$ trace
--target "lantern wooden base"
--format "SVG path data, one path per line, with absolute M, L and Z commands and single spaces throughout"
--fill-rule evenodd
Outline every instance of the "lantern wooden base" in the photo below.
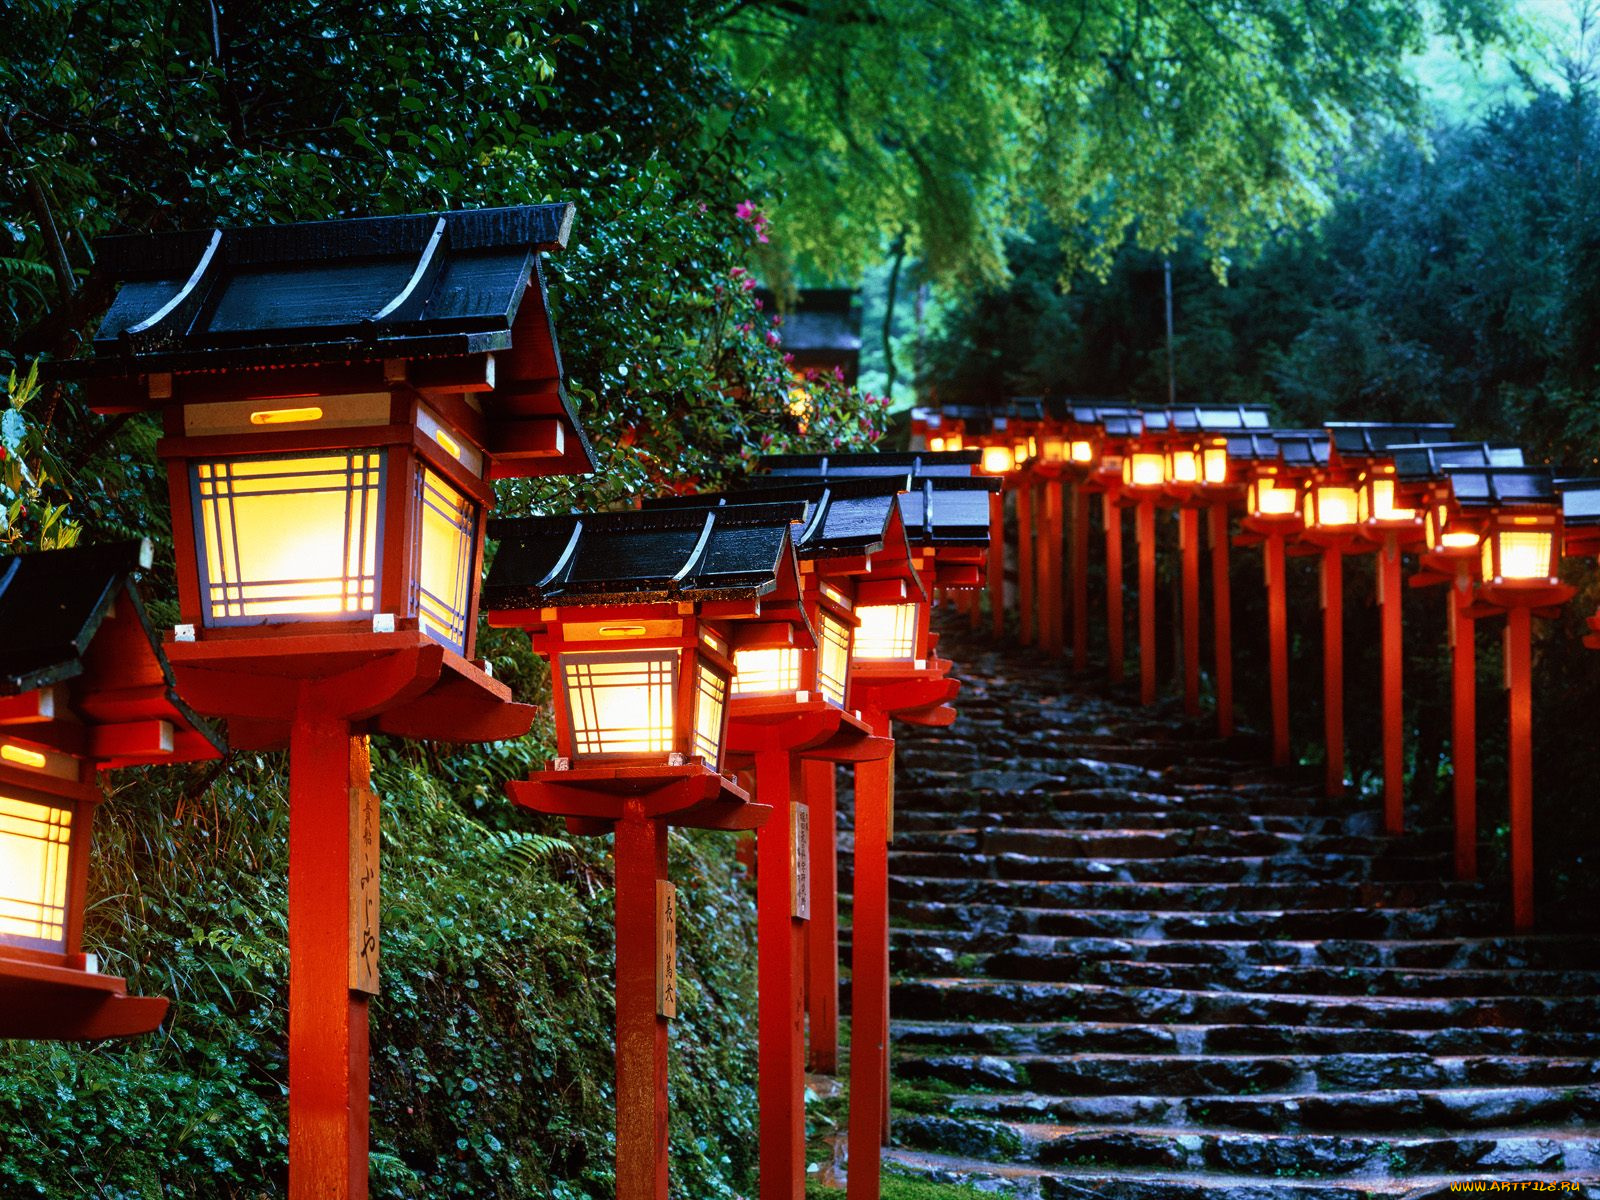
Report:
M 344 712 L 362 729 L 408 737 L 448 741 L 497 741 L 522 736 L 531 728 L 535 707 L 511 702 L 509 689 L 472 662 L 420 632 L 299 634 L 166 643 L 165 649 L 185 698 L 198 711 L 228 719 L 231 745 L 236 749 L 276 749 L 288 746 L 289 726 L 306 690 L 315 690 L 323 707 Z
M 671 1006 L 664 1004 L 662 940 L 665 920 L 661 898 L 667 878 L 667 831 L 671 825 L 738 830 L 757 829 L 767 822 L 773 807 L 749 801 L 749 793 L 698 760 L 678 766 L 648 764 L 592 767 L 546 772 L 529 779 L 508 783 L 507 790 L 517 805 L 565 818 L 572 832 L 595 835 L 614 833 L 616 900 L 616 989 L 617 1199 L 622 1200 L 668 1200 L 668 1095 L 667 1091 L 668 1007 L 675 1011 L 675 982 Z
M 159 1026 L 170 1006 L 167 998 L 128 996 L 124 979 L 72 967 L 0 957 L 0 1037 L 76 1041 L 90 1041 L 149 1033 Z

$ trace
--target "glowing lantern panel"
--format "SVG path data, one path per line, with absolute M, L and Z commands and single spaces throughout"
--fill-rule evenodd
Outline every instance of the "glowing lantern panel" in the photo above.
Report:
M 1357 500 L 1355 488 L 1322 485 L 1313 489 L 1313 510 L 1312 524 L 1322 528 L 1354 525 L 1357 518 Z
M 1261 476 L 1251 483 L 1250 509 L 1256 514 L 1263 516 L 1293 516 L 1298 510 L 1298 488 L 1281 485 L 1270 476 Z
M 1123 460 L 1124 482 L 1135 487 L 1158 487 L 1165 481 L 1165 467 L 1162 454 L 1136 451 Z
M 1550 578 L 1554 539 L 1552 531 L 1499 529 L 1482 540 L 1482 576 L 1485 583 L 1505 581 L 1542 581 Z M 1498 553 L 1498 570 L 1494 561 Z
M 1226 483 L 1228 479 L 1228 462 L 1226 446 L 1205 447 L 1202 456 L 1202 466 L 1203 482 L 1208 485 L 1218 485 Z
M 1199 467 L 1198 456 L 1193 449 L 1175 449 L 1170 451 L 1167 460 L 1168 482 L 1183 484 L 1199 482 Z
M 673 751 L 678 653 L 670 652 L 573 653 L 561 655 L 562 677 L 575 757 L 664 755 Z
M 860 660 L 909 660 L 915 658 L 918 609 L 916 603 L 862 605 L 857 611 L 860 622 L 855 641 L 855 657 Z
M 693 737 L 694 748 L 712 769 L 720 769 L 720 755 L 723 738 L 729 687 L 729 677 L 702 660 L 697 666 Z
M 0 794 L 0 942 L 33 950 L 65 952 L 72 817 L 72 809 Z
M 768 649 L 748 649 L 735 651 L 734 691 L 736 695 L 757 695 L 791 693 L 799 689 L 801 674 L 801 650 L 793 647 Z
M 1094 458 L 1094 444 L 1085 440 L 1076 440 L 1071 443 L 1070 450 L 1071 461 L 1080 464 L 1090 464 Z
M 1016 462 L 1013 450 L 1006 446 L 988 446 L 983 449 L 982 460 L 982 468 L 985 473 L 996 475 L 1003 475 L 1015 469 Z
M 475 570 L 474 555 L 478 513 L 474 504 L 428 468 L 419 474 L 421 520 L 418 524 L 418 569 L 416 604 L 420 629 L 460 652 L 464 652 Z
M 824 610 L 820 614 L 818 633 L 818 688 L 827 700 L 841 707 L 845 704 L 851 648 L 851 628 L 833 613 Z
M 209 625 L 255 623 L 267 618 L 323 616 L 374 612 L 380 562 L 379 523 L 384 487 L 380 453 L 362 452 L 287 458 L 250 458 L 194 463 L 191 469 L 197 516 L 204 620 Z

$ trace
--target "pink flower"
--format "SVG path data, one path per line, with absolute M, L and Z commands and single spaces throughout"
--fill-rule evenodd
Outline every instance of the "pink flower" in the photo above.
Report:
M 757 283 L 753 277 L 747 277 L 742 282 L 742 286 L 744 291 L 748 292 L 756 289 Z
M 774 439 L 773 435 L 770 432 L 763 435 L 761 441 L 761 445 L 762 449 L 766 449 L 772 444 Z
M 730 278 L 737 279 L 743 276 L 747 273 L 747 269 L 741 266 L 730 269 Z
M 834 368 L 834 377 L 840 382 L 844 382 L 845 376 L 842 367 L 836 365 Z
M 748 321 L 737 326 L 737 331 L 741 333 L 750 333 L 753 329 L 753 324 Z
M 756 208 L 752 201 L 747 200 L 739 203 L 736 207 L 736 214 L 739 219 L 744 220 L 752 220 L 756 214 Z
M 769 331 L 766 335 L 766 339 L 768 344 L 775 347 L 781 344 L 781 339 L 779 334 L 775 331 Z
M 769 243 L 770 241 L 769 237 L 763 232 L 758 232 L 758 242 L 765 244 Z
M 792 366 L 794 359 L 793 353 L 787 353 L 782 356 L 782 362 L 787 366 Z
M 757 311 L 762 311 L 764 308 L 764 301 L 757 297 L 754 301 L 754 306 Z

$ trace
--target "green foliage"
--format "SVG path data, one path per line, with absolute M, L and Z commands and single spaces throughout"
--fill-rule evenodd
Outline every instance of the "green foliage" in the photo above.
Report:
M 1040 0 L 963 0 L 935 4 L 850 0 L 747 0 L 730 6 L 722 40 L 737 76 L 769 92 L 758 134 L 782 248 L 825 275 L 855 274 L 900 235 L 940 282 L 995 280 L 1006 270 L 1004 239 L 1040 212 L 1052 222 L 1070 270 L 1083 265 L 1103 274 L 1124 240 L 1166 251 L 1191 233 L 1220 270 L 1231 256 L 1327 210 L 1330 168 L 1352 138 L 1418 115 L 1418 90 L 1405 64 L 1436 29 L 1468 48 L 1499 40 L 1516 28 L 1500 0 L 1458 0 L 1430 6 L 1395 0 L 1319 5 L 1277 0 L 1241 5 L 1223 0 L 1157 5 L 1131 2 L 1062 5 Z
M 37 362 L 21 379 L 14 369 L 7 378 L 7 405 L 0 409 L 0 549 L 61 549 L 75 544 L 82 529 L 66 516 L 67 505 L 51 503 L 49 498 L 62 471 L 46 445 L 46 428 L 32 419 L 33 413 L 24 411 L 39 395 Z

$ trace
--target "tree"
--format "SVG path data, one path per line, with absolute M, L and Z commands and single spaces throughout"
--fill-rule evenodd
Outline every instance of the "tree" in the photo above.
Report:
M 729 0 L 720 38 L 737 77 L 768 96 L 757 134 L 781 249 L 822 276 L 851 276 L 903 236 L 931 279 L 947 282 L 994 282 L 1005 275 L 1005 238 L 1046 218 L 1061 237 L 1066 272 L 1085 265 L 1103 276 L 1124 240 L 1166 253 L 1191 233 L 1215 266 L 1328 210 L 1334 160 L 1352 139 L 1419 115 L 1418 92 L 1403 64 L 1434 29 L 1447 32 L 1466 50 L 1505 37 L 1512 25 L 1501 0 L 1451 0 L 1431 7 L 1404 0 L 1309 4 L 1294 0 L 1078 0 Z

